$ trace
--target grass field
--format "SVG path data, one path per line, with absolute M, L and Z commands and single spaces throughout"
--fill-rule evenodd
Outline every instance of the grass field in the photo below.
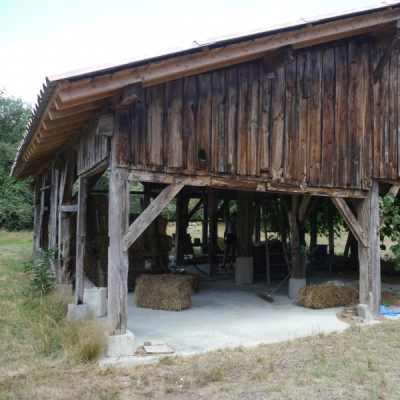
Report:
M 187 358 L 165 357 L 155 364 L 124 368 L 100 369 L 92 357 L 76 357 L 85 349 L 90 352 L 93 344 L 102 334 L 104 327 L 97 325 L 87 325 L 98 332 L 78 332 L 65 322 L 66 306 L 50 297 L 34 299 L 28 290 L 28 278 L 22 269 L 23 259 L 28 257 L 32 247 L 31 233 L 8 233 L 0 231 L 0 399 L 226 399 L 398 399 L 400 391 L 400 363 L 398 355 L 399 347 L 400 326 L 398 321 L 383 320 L 379 323 L 364 326 L 352 325 L 345 332 L 328 335 L 319 334 L 302 339 L 248 348 L 224 349 Z

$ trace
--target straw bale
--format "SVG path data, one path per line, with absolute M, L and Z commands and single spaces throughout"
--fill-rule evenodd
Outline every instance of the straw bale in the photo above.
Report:
M 150 308 L 154 310 L 176 311 L 180 311 L 191 307 L 192 303 L 192 298 L 179 299 L 151 296 L 146 297 L 136 297 L 135 302 L 139 307 L 146 308 Z
M 297 300 L 297 304 L 304 307 L 318 309 L 345 306 L 351 306 L 357 303 L 359 294 L 358 288 L 350 285 L 346 286 L 336 286 L 331 282 L 327 282 L 322 284 L 303 287 L 298 291 Z
M 382 291 L 381 294 L 381 300 L 389 302 L 391 305 L 396 306 L 400 306 L 400 295 L 396 293 L 384 291 Z
M 191 296 L 193 292 L 192 285 L 193 277 L 188 275 L 175 275 L 171 274 L 165 275 L 148 275 L 144 274 L 137 278 L 135 290 L 135 303 L 140 307 L 163 310 L 179 311 L 190 307 L 192 303 Z

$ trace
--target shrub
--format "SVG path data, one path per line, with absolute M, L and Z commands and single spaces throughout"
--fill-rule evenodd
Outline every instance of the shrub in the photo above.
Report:
M 39 294 L 44 295 L 54 287 L 55 278 L 54 278 L 50 269 L 50 264 L 54 261 L 56 254 L 57 248 L 53 248 L 46 251 L 41 251 L 38 257 L 28 260 L 24 264 L 24 272 L 28 273 L 33 275 L 33 279 L 30 280 L 30 285 L 33 290 Z

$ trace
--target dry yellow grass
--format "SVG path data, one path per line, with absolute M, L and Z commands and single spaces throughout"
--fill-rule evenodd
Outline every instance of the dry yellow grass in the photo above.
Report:
M 386 320 L 377 325 L 351 326 L 346 332 L 328 335 L 317 335 L 303 339 L 248 348 L 226 349 L 186 358 L 165 357 L 155 364 L 130 367 L 101 369 L 95 362 L 83 363 L 73 356 L 73 351 L 47 355 L 42 352 L 31 335 L 31 322 L 21 310 L 23 297 L 19 289 L 25 278 L 18 268 L 18 262 L 10 260 L 29 248 L 28 244 L 20 244 L 20 252 L 11 250 L 0 235 L 0 255 L 8 253 L 7 260 L 0 256 L 0 270 L 2 278 L 0 289 L 0 399 L 53 399 L 158 399 L 297 399 L 396 399 L 400 390 L 400 365 L 397 352 L 400 329 L 399 322 Z

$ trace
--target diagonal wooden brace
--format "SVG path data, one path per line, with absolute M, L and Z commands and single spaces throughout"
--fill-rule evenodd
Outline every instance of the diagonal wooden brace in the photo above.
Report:
M 343 198 L 331 197 L 332 201 L 346 222 L 349 228 L 360 244 L 364 247 L 369 247 L 368 244 L 367 239 L 360 225 L 352 212 L 348 206 Z
M 177 195 L 184 185 L 176 183 L 178 184 L 172 184 L 166 187 L 154 200 L 139 216 L 130 226 L 125 234 L 123 238 L 123 248 L 126 252 L 129 248 L 151 223 L 161 212 L 170 201 Z

